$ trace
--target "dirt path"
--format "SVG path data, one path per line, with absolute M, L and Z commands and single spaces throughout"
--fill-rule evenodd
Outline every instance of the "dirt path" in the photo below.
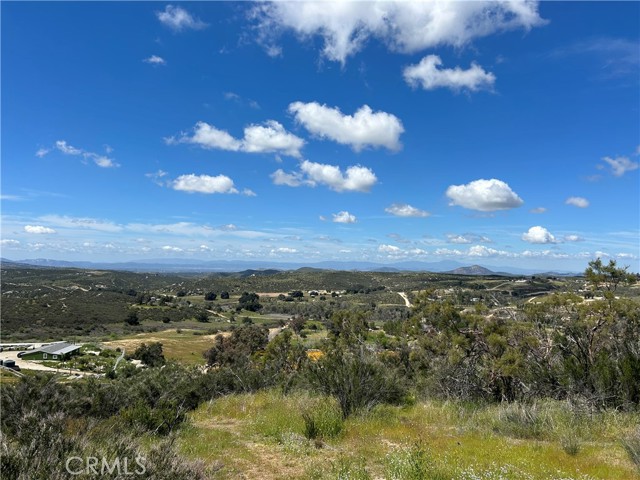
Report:
M 407 308 L 412 308 L 413 306 L 409 300 L 408 297 L 405 292 L 397 292 L 403 299 Z

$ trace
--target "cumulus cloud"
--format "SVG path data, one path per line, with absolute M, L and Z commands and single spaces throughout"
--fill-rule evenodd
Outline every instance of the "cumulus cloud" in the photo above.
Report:
M 426 217 L 431 216 L 429 212 L 419 209 L 408 204 L 393 204 L 386 208 L 385 207 L 385 212 L 389 213 L 396 216 L 405 217 Z
M 53 234 L 57 232 L 54 229 L 47 227 L 39 225 L 27 225 L 23 228 L 26 233 L 35 234 Z
M 301 171 L 312 185 L 320 184 L 325 185 L 334 190 L 339 192 L 346 191 L 368 192 L 377 182 L 377 178 L 373 172 L 368 168 L 360 166 L 349 166 L 343 174 L 339 167 L 331 165 L 312 162 L 305 160 L 300 167 Z
M 144 59 L 143 62 L 153 65 L 166 65 L 166 61 L 161 57 L 156 55 L 152 55 L 149 57 Z
M 274 184 L 295 187 L 303 185 L 313 187 L 317 185 L 324 185 L 337 192 L 349 191 L 368 192 L 377 182 L 377 178 L 373 172 L 368 168 L 357 165 L 348 167 L 344 174 L 338 166 L 317 163 L 305 160 L 300 165 L 300 171 L 297 172 L 287 173 L 280 169 L 273 173 L 271 177 Z
M 462 47 L 476 38 L 487 36 L 497 32 L 519 28 L 529 29 L 544 23 L 538 13 L 536 1 L 491 2 L 487 1 L 461 2 L 414 2 L 377 0 L 373 2 L 327 2 L 321 1 L 299 2 L 278 2 L 260 3 L 250 11 L 250 17 L 256 22 L 259 40 L 267 48 L 279 54 L 280 50 L 275 42 L 278 35 L 285 31 L 292 31 L 302 38 L 320 35 L 324 41 L 322 55 L 329 60 L 345 63 L 348 57 L 360 51 L 370 38 L 376 38 L 386 45 L 389 50 L 404 53 L 412 53 L 444 45 Z
M 202 175 L 188 174 L 180 176 L 171 182 L 171 187 L 175 190 L 191 193 L 196 193 L 213 194 L 217 193 L 226 194 L 236 194 L 240 192 L 235 187 L 232 179 L 224 175 L 211 176 L 207 175 Z
M 564 202 L 568 205 L 577 206 L 575 207 L 582 208 L 587 208 L 589 205 L 589 201 L 586 199 L 582 197 L 570 197 Z
M 426 90 L 432 90 L 438 88 L 448 88 L 455 91 L 464 90 L 474 92 L 481 90 L 491 90 L 495 82 L 496 78 L 494 74 L 486 71 L 474 62 L 469 69 L 464 70 L 459 67 L 451 68 L 439 68 L 442 64 L 440 57 L 436 55 L 428 55 L 421 60 L 418 64 L 409 66 L 404 69 L 403 74 L 405 81 L 412 87 L 421 87 Z
M 50 149 L 45 148 L 41 148 L 37 150 L 35 154 L 37 157 L 42 158 L 47 155 L 50 151 Z
M 611 167 L 611 171 L 614 176 L 619 177 L 623 176 L 625 173 L 636 170 L 640 167 L 639 163 L 631 160 L 625 156 L 622 156 L 614 158 L 609 157 L 605 157 L 601 159 Z
M 542 244 L 557 243 L 555 237 L 545 228 L 541 226 L 532 226 L 527 232 L 523 233 L 521 237 L 523 241 L 530 243 L 537 244 Z
M 179 138 L 171 137 L 165 139 L 167 144 L 188 143 L 195 144 L 206 149 L 217 149 L 229 151 L 240 151 L 250 153 L 277 153 L 299 158 L 301 156 L 300 151 L 304 145 L 304 140 L 286 131 L 282 125 L 276 121 L 270 120 L 261 125 L 250 125 L 244 129 L 244 139 L 237 139 L 228 133 L 204 122 L 199 122 L 195 125 L 193 135 L 184 135 Z
M 167 5 L 164 10 L 165 11 L 156 12 L 157 17 L 160 22 L 175 32 L 179 32 L 188 29 L 199 30 L 207 27 L 207 24 L 191 14 L 181 7 L 171 5 Z
M 326 138 L 341 144 L 348 145 L 355 151 L 359 151 L 367 147 L 382 147 L 396 151 L 402 147 L 399 138 L 404 130 L 402 123 L 396 116 L 385 112 L 374 112 L 368 105 L 364 105 L 352 115 L 345 115 L 337 108 L 333 108 L 314 102 L 307 103 L 299 102 L 289 104 L 289 112 L 293 114 L 297 122 L 302 125 L 311 133 L 321 138 Z
M 451 200 L 450 205 L 455 205 L 474 210 L 486 212 L 516 208 L 520 206 L 525 202 L 510 188 L 508 184 L 500 180 L 494 179 L 487 180 L 483 179 L 479 179 L 471 182 L 465 185 L 453 185 L 448 188 L 446 192 L 447 197 Z
M 333 214 L 332 213 L 334 223 L 341 223 L 348 224 L 354 223 L 358 222 L 356 216 L 351 214 L 347 211 L 340 211 L 340 212 Z

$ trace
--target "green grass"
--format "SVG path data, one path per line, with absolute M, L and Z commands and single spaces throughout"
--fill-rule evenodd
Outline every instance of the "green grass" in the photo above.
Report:
M 198 330 L 189 330 L 181 328 L 177 329 L 173 329 L 161 331 L 145 333 L 103 343 L 108 347 L 114 349 L 119 347 L 124 348 L 127 354 L 133 353 L 136 348 L 143 343 L 160 342 L 163 346 L 163 352 L 166 359 L 177 361 L 184 364 L 191 365 L 202 365 L 206 363 L 201 353 L 213 346 L 215 334 L 203 335 L 193 335 Z M 182 333 L 176 333 L 180 330 Z
M 581 480 L 596 479 L 618 480 L 638 478 L 635 468 L 619 439 L 629 436 L 640 415 L 609 412 L 588 415 L 575 412 L 562 402 L 544 402 L 536 405 L 536 414 L 545 427 L 533 437 L 511 429 L 510 406 L 495 405 L 486 406 L 453 402 L 425 402 L 405 407 L 380 406 L 366 415 L 347 419 L 339 433 L 316 442 L 305 437 L 304 412 L 318 412 L 329 400 L 300 393 L 284 396 L 275 392 L 261 392 L 256 394 L 227 396 L 206 404 L 191 414 L 189 427 L 180 433 L 180 444 L 183 452 L 194 458 L 200 458 L 212 465 L 223 462 L 215 478 L 292 478 L 336 479 L 340 478 L 437 479 L 530 479 L 534 480 L 571 479 Z M 567 453 L 566 439 L 571 433 L 579 443 L 578 452 Z M 507 422 L 507 429 L 495 428 L 502 421 Z

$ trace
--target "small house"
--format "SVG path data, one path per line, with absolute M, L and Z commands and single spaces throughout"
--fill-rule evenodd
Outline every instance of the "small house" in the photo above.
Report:
M 62 361 L 67 360 L 72 356 L 78 354 L 81 347 L 81 345 L 77 345 L 66 342 L 56 342 L 28 352 L 24 353 L 21 358 L 25 360 L 45 360 Z

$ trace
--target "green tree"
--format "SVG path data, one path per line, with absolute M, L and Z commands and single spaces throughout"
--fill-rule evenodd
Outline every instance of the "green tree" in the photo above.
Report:
M 131 326 L 135 326 L 140 325 L 140 321 L 136 310 L 130 310 L 125 319 L 125 323 L 126 323 Z
M 143 343 L 136 349 L 132 356 L 132 357 L 141 361 L 146 365 L 152 367 L 156 367 L 164 365 L 166 361 L 163 354 L 162 343 L 158 342 L 154 342 L 149 344 Z
M 621 283 L 632 283 L 635 279 L 634 275 L 627 272 L 628 267 L 618 267 L 615 260 L 610 260 L 608 265 L 604 265 L 599 257 L 589 263 L 584 273 L 586 278 L 590 282 L 594 289 L 603 291 L 606 298 L 611 297 L 615 292 Z

